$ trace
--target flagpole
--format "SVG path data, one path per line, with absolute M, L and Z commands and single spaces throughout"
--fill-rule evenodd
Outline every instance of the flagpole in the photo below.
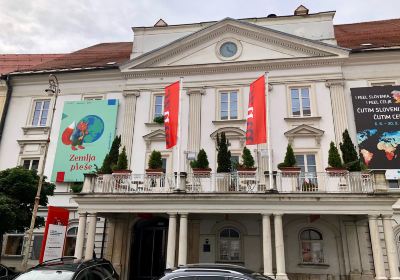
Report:
M 273 183 L 273 169 L 272 165 L 273 163 L 272 158 L 271 137 L 271 129 L 270 114 L 269 97 L 268 76 L 268 72 L 265 72 L 265 87 L 267 108 L 266 109 L 266 114 L 267 122 L 266 120 L 267 128 L 267 139 L 268 159 L 269 179 L 269 187 L 271 191 L 274 188 Z
M 176 187 L 177 185 L 177 191 L 180 191 L 180 171 L 181 151 L 181 117 L 182 99 L 183 79 L 183 77 L 180 77 L 179 86 L 179 105 L 178 118 L 178 122 L 177 149 L 177 159 L 178 163 L 177 176 L 177 182 Z

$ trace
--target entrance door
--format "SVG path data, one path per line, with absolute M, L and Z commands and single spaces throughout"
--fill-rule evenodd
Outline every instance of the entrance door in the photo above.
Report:
M 137 222 L 134 228 L 133 246 L 131 247 L 130 272 L 129 280 L 146 280 L 157 279 L 164 274 L 165 269 L 167 237 L 168 221 L 167 219 L 158 217 L 151 219 Z

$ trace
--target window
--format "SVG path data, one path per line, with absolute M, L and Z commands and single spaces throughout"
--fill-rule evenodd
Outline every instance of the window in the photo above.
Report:
M 395 82 L 393 81 L 380 81 L 378 82 L 371 82 L 371 86 L 394 86 L 395 84 Z
M 311 116 L 311 109 L 310 92 L 310 88 L 308 87 L 301 87 L 299 88 L 290 88 L 291 106 L 291 112 L 292 116 L 297 117 Z
M 33 170 L 38 170 L 39 164 L 39 159 L 23 159 L 22 162 L 22 167 L 26 169 Z
M 43 239 L 43 235 L 35 235 L 33 241 L 32 249 L 31 254 L 31 259 L 34 260 L 39 260 L 39 259 L 41 248 L 42 243 Z
M 388 180 L 389 188 L 392 189 L 399 189 L 400 186 L 399 181 L 400 180 Z
M 231 160 L 231 171 L 236 171 L 237 169 L 237 167 L 239 163 L 239 155 L 231 155 L 230 162 Z
M 162 95 L 155 95 L 154 98 L 154 110 L 153 119 L 157 117 L 159 117 L 163 116 L 164 106 L 164 96 Z
M 7 235 L 6 243 L 6 247 L 4 253 L 6 255 L 20 255 L 22 254 L 23 244 L 23 240 L 24 236 L 21 234 L 17 235 Z
M 34 126 L 46 126 L 47 122 L 50 100 L 35 100 L 33 105 L 34 107 L 31 125 Z
M 223 120 L 227 120 L 238 119 L 238 95 L 237 91 L 223 91 L 225 92 L 220 92 L 220 119 Z
M 84 95 L 83 100 L 103 100 L 103 96 L 85 96 Z
M 167 158 L 163 157 L 165 158 L 162 158 L 162 168 L 165 172 L 167 169 Z
M 304 191 L 317 191 L 318 189 L 317 175 L 316 168 L 316 159 L 314 154 L 299 154 L 295 156 L 296 160 L 297 166 L 301 168 L 300 178 L 300 182 L 301 190 Z
M 322 235 L 319 231 L 312 229 L 306 229 L 301 232 L 300 235 L 301 251 L 302 263 L 319 264 L 325 263 L 323 252 L 323 240 Z
M 219 236 L 219 258 L 221 261 L 234 262 L 240 261 L 241 257 L 241 238 L 240 233 L 237 229 L 233 228 L 225 228 L 220 231 Z
M 73 226 L 68 229 L 66 235 L 66 239 L 64 249 L 64 256 L 74 256 L 75 250 L 76 239 L 78 228 L 77 226 Z

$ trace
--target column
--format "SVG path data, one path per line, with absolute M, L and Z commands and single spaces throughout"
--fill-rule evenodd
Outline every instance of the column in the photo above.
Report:
M 346 233 L 347 237 L 347 244 L 349 252 L 350 271 L 350 275 L 356 277 L 356 275 L 360 276 L 362 271 L 361 266 L 361 258 L 358 244 L 359 245 L 357 232 L 356 225 L 354 221 L 347 221 L 343 224 L 345 224 Z
M 188 215 L 189 214 L 185 213 L 184 214 L 180 214 L 179 235 L 179 246 L 178 261 L 178 265 L 186 265 L 187 263 L 187 249 L 188 237 L 187 233 L 188 229 Z
M 368 215 L 371 241 L 372 248 L 373 254 L 373 258 L 375 270 L 375 279 L 386 279 L 383 255 L 381 246 L 380 242 L 378 226 L 378 216 L 376 215 Z
M 166 269 L 172 269 L 175 265 L 175 254 L 176 246 L 175 248 L 176 242 L 176 223 L 177 215 L 173 213 L 170 213 L 169 216 L 168 238 L 167 241 L 167 252 L 166 265 Z
M 284 244 L 283 231 L 282 218 L 283 214 L 279 213 L 278 214 L 274 214 L 274 221 L 275 239 L 276 261 L 276 269 L 277 271 L 275 280 L 287 280 L 288 278 L 285 271 L 285 265 Z
M 115 219 L 114 217 L 110 217 L 108 218 L 107 219 L 107 240 L 105 254 L 105 259 L 110 260 L 112 260 L 113 253 L 114 237 L 115 230 L 116 224 Z
M 273 278 L 272 261 L 272 242 L 271 235 L 270 214 L 262 214 L 262 235 L 263 257 L 264 275 L 268 276 Z
M 75 254 L 74 254 L 77 259 L 82 259 L 83 253 L 83 248 L 86 230 L 86 213 L 80 212 L 77 214 L 79 215 L 78 230 L 76 239 Z
M 392 224 L 392 216 L 390 215 L 383 215 L 383 224 L 385 241 L 387 253 L 390 276 L 390 279 L 400 279 L 399 271 L 398 267 L 399 263 L 396 247 L 395 241 Z
M 332 80 L 326 82 L 326 86 L 330 89 L 330 94 L 332 110 L 333 119 L 334 123 L 335 139 L 337 146 L 342 140 L 342 134 L 347 127 L 348 129 L 347 120 L 346 102 L 343 87 L 345 83 L 341 80 Z
M 123 129 L 121 137 L 121 147 L 125 146 L 128 160 L 129 164 L 131 161 L 132 149 L 134 129 L 135 121 L 136 105 L 137 99 L 140 95 L 140 91 L 124 90 L 123 93 L 125 106 L 124 104 L 124 116 Z
M 202 96 L 205 92 L 205 90 L 201 88 L 195 89 L 189 89 L 188 93 L 189 97 L 189 126 L 188 137 L 188 150 L 196 152 L 200 150 L 201 146 L 201 102 Z
M 123 246 L 127 246 L 123 243 L 126 242 L 127 238 L 124 238 L 124 227 L 126 222 L 123 218 L 119 217 L 116 219 L 115 226 L 114 235 L 113 248 L 112 261 L 113 265 L 118 273 L 122 272 L 121 271 L 122 263 L 121 265 L 122 252 Z
M 97 218 L 97 214 L 95 213 L 88 213 L 87 217 L 88 219 L 89 224 L 88 227 L 88 231 L 86 244 L 85 255 L 85 260 L 89 260 L 93 258 L 94 247 L 95 239 L 96 228 Z

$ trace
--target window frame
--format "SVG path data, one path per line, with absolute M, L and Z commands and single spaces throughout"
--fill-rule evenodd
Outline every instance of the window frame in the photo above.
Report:
M 103 100 L 105 99 L 104 94 L 82 94 L 81 96 L 81 100 L 84 101 Z
M 297 84 L 287 85 L 286 89 L 287 111 L 287 117 L 290 118 L 296 119 L 301 118 L 310 118 L 318 116 L 318 109 L 316 105 L 317 103 L 315 89 L 315 85 L 311 83 L 301 83 Z M 300 115 L 294 115 L 292 109 L 292 97 L 291 93 L 292 89 L 300 89 L 302 88 L 308 88 L 309 90 L 310 113 L 310 115 L 305 115 L 304 116 L 302 107 L 303 105 L 301 101 L 300 103 Z
M 36 170 L 39 171 L 39 169 L 41 166 L 41 157 L 34 157 L 36 156 L 28 157 L 24 156 L 20 158 L 20 166 L 24 167 L 24 161 L 30 161 L 29 167 L 28 170 L 33 170 L 32 168 L 32 164 L 34 160 L 37 160 L 38 161 L 38 165 Z
M 165 93 L 163 92 L 153 92 L 151 95 L 151 100 L 150 105 L 151 103 L 151 108 L 149 116 L 149 123 L 154 123 L 155 113 L 156 100 L 157 96 L 162 96 L 162 115 L 163 117 L 164 107 L 164 103 Z
M 300 263 L 303 265 L 324 265 L 328 264 L 326 256 L 324 249 L 324 235 L 322 231 L 316 228 L 308 227 L 299 230 L 298 236 L 299 246 Z M 307 242 L 310 244 L 314 242 L 319 242 L 320 246 L 320 251 L 322 252 L 323 262 L 313 262 L 315 261 L 309 262 L 305 262 L 303 258 L 303 242 Z M 312 240 L 314 239 L 307 240 L 303 240 L 301 237 L 302 233 L 309 230 L 317 232 L 321 237 L 321 239 L 320 239 Z
M 220 262 L 227 263 L 243 263 L 244 261 L 243 238 L 243 232 L 237 227 L 228 224 L 218 229 L 217 234 L 217 240 L 216 257 L 216 261 L 222 263 Z M 238 241 L 239 239 L 239 256 L 238 260 L 226 260 L 221 258 L 221 232 L 227 229 L 232 229 L 238 232 L 239 236 Z
M 43 128 L 49 126 L 49 122 L 51 117 L 53 104 L 53 98 L 39 97 L 35 97 L 37 98 L 32 98 L 30 107 L 30 111 L 28 115 L 28 118 L 26 124 L 27 127 Z M 46 122 L 44 125 L 33 125 L 33 120 L 35 112 L 36 103 L 40 101 L 49 101 L 48 114 L 47 112 Z M 41 117 L 42 115 L 42 111 L 40 114 L 39 120 L 39 124 L 40 124 Z
M 243 118 L 243 108 L 242 110 L 243 100 L 242 92 L 241 88 L 237 88 L 236 87 L 232 88 L 224 88 L 218 89 L 215 95 L 216 109 L 216 119 L 219 121 L 235 121 L 242 120 Z M 230 94 L 229 94 L 228 109 L 228 118 L 226 119 L 222 119 L 221 113 L 222 107 L 221 103 L 222 99 L 222 94 L 225 93 L 232 93 L 232 92 L 236 92 L 237 96 L 237 104 L 236 108 L 237 114 L 237 118 L 231 118 L 230 113 L 231 112 L 230 107 L 231 102 L 230 101 Z
M 377 86 L 393 86 L 397 85 L 397 84 L 396 80 L 370 80 L 372 81 L 368 81 L 368 83 L 370 87 Z
M 72 255 L 66 255 L 67 243 L 67 239 L 70 238 L 75 238 L 75 244 L 73 245 L 74 251 L 75 254 L 76 241 L 77 237 L 77 231 L 75 235 L 69 235 L 68 232 L 69 231 L 74 228 L 76 228 L 78 231 L 78 224 L 74 224 L 76 223 L 69 225 L 66 231 L 65 238 L 64 247 L 63 252 L 64 256 L 71 257 L 69 256 L 74 256 L 74 254 Z
M 24 233 L 8 233 L 3 237 L 5 237 L 3 241 L 3 248 L 2 255 L 5 256 L 11 256 L 9 257 L 16 256 L 21 256 L 23 255 L 24 243 Z M 14 236 L 22 237 L 22 244 L 20 254 L 8 254 L 6 253 L 7 247 L 9 241 L 9 237 L 16 237 Z

